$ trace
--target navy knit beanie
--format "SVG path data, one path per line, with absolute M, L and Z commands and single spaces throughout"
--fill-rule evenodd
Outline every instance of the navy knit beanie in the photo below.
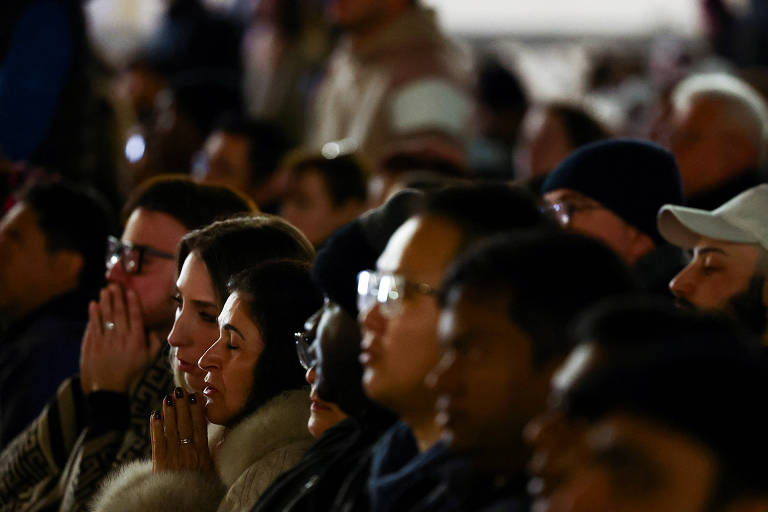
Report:
M 657 213 L 664 204 L 684 205 L 680 174 L 674 156 L 659 145 L 645 141 L 629 139 L 611 139 L 586 145 L 572 153 L 551 172 L 542 185 L 542 194 L 559 189 L 569 189 L 580 193 L 599 203 L 620 217 L 626 222 L 649 236 L 658 244 L 664 242 L 657 229 Z

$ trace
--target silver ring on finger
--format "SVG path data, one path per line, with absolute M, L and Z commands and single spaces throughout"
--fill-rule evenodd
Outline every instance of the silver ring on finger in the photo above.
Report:
M 179 443 L 183 445 L 190 444 L 194 441 L 193 440 L 192 438 L 182 438 L 184 439 L 180 439 Z
M 115 329 L 115 323 L 111 321 L 105 321 L 103 325 L 105 330 L 110 331 Z

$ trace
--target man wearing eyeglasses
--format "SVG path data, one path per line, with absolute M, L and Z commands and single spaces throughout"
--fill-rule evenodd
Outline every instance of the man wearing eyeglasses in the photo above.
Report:
M 84 510 L 103 479 L 115 465 L 148 456 L 150 452 L 147 417 L 173 385 L 168 365 L 165 339 L 173 322 L 175 304 L 172 299 L 176 269 L 176 246 L 184 233 L 204 226 L 219 218 L 252 211 L 253 205 L 246 199 L 225 188 L 197 184 L 186 178 L 167 177 L 151 180 L 138 189 L 124 207 L 125 228 L 120 239 L 110 238 L 107 249 L 106 274 L 108 284 L 88 309 L 89 321 L 82 343 L 80 376 L 65 381 L 37 419 L 0 454 L 0 502 L 13 504 L 18 508 L 52 507 L 58 510 Z
M 499 185 L 453 186 L 427 195 L 423 208 L 395 231 L 377 262 L 377 271 L 362 272 L 358 279 L 358 294 L 363 334 L 361 358 L 364 368 L 363 385 L 368 397 L 399 415 L 400 420 L 383 437 L 373 454 L 367 488 L 371 510 L 387 510 L 401 494 L 409 491 L 420 475 L 443 457 L 444 451 L 439 444 L 433 448 L 441 433 L 434 421 L 435 392 L 426 386 L 424 379 L 437 362 L 439 356 L 436 329 L 439 312 L 436 297 L 436 291 L 447 267 L 462 250 L 477 240 L 499 233 L 541 225 L 551 226 L 539 212 L 535 200 L 522 190 Z
M 613 139 L 590 144 L 579 149 L 566 158 L 546 179 L 542 186 L 542 194 L 547 204 L 547 210 L 562 227 L 596 238 L 610 247 L 631 267 L 641 284 L 651 292 L 667 294 L 667 283 L 684 264 L 682 252 L 665 242 L 656 228 L 656 213 L 665 203 L 682 204 L 683 200 L 680 174 L 672 154 L 655 144 L 644 141 L 628 139 Z

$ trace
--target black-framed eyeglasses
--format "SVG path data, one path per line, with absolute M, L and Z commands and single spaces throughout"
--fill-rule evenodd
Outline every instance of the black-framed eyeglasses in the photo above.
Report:
M 141 272 L 142 266 L 146 255 L 164 259 L 175 259 L 176 255 L 158 250 L 148 246 L 125 243 L 113 236 L 109 236 L 107 244 L 106 265 L 107 270 L 109 270 L 122 259 L 124 271 L 133 275 Z
M 367 270 L 359 273 L 357 279 L 358 309 L 361 314 L 366 312 L 378 302 L 381 313 L 385 318 L 392 318 L 398 315 L 402 308 L 402 302 L 408 293 L 415 293 L 433 296 L 437 294 L 437 290 L 426 283 L 410 281 L 401 275 L 397 274 Z

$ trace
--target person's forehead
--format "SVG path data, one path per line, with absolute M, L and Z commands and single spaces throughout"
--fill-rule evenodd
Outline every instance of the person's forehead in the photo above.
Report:
M 591 448 L 600 450 L 618 445 L 631 446 L 648 455 L 649 459 L 655 459 L 662 463 L 672 458 L 699 462 L 691 465 L 701 468 L 715 465 L 715 458 L 710 449 L 687 433 L 658 421 L 627 411 L 617 411 L 607 415 L 590 429 L 587 435 L 587 442 Z
M 439 281 L 446 267 L 453 259 L 459 247 L 461 240 L 461 234 L 458 228 L 447 220 L 432 216 L 419 216 L 411 218 L 398 228 L 390 238 L 385 249 L 377 262 L 377 267 L 380 271 L 400 273 L 411 279 L 435 279 Z
M 163 252 L 175 253 L 180 239 L 189 230 L 173 217 L 165 213 L 149 210 L 142 208 L 136 208 L 129 217 L 122 235 L 121 240 L 126 243 L 148 246 Z
M 543 198 L 550 203 L 563 202 L 593 203 L 597 203 L 597 201 L 582 193 L 571 189 L 561 188 L 546 192 Z
M 693 248 L 694 256 L 719 255 L 737 260 L 752 261 L 757 258 L 760 251 L 759 245 L 751 244 L 729 242 L 706 237 L 700 237 Z

